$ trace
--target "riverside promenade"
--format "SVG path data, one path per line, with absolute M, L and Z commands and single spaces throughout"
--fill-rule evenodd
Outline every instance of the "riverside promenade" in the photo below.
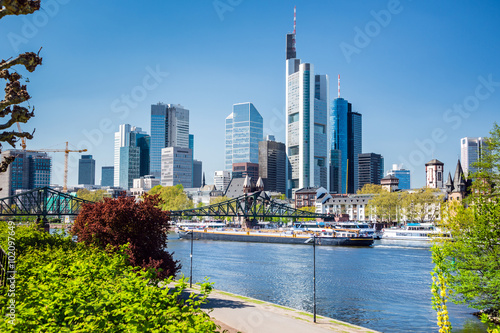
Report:
M 210 317 L 221 327 L 221 331 L 225 330 L 229 333 L 275 333 L 283 332 L 292 333 L 297 332 L 320 333 L 333 332 L 354 333 L 369 332 L 378 333 L 376 331 L 333 319 L 317 315 L 316 323 L 313 322 L 313 314 L 255 299 L 213 289 L 208 298 L 208 303 L 203 305 L 202 308 L 209 313 Z M 190 292 L 198 293 L 198 286 L 193 286 L 193 289 L 186 288 L 186 297 Z

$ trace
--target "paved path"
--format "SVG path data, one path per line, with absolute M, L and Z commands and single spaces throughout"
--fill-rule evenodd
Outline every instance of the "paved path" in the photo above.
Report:
M 246 297 L 215 290 L 213 290 L 210 295 L 208 304 L 203 305 L 202 308 L 206 309 L 217 324 L 222 326 L 222 329 L 227 329 L 229 333 L 237 332 L 248 333 L 277 333 L 281 332 L 294 333 L 294 332 L 307 333 L 341 332 L 345 333 L 376 332 L 376 331 L 322 316 L 317 316 L 317 322 L 313 324 L 313 314 Z M 193 290 L 185 289 L 189 293 L 192 291 L 196 293 L 198 289 L 193 286 Z

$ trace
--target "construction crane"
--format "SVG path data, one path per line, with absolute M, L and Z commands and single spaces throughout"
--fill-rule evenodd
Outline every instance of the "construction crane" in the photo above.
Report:
M 81 153 L 87 151 L 87 149 L 77 150 L 70 150 L 68 146 L 68 142 L 66 142 L 66 149 L 45 149 L 31 150 L 27 150 L 23 148 L 24 151 L 29 152 L 64 152 L 65 154 L 64 173 L 64 177 L 63 192 L 66 193 L 67 191 L 68 165 L 69 152 L 73 152 Z
M 23 151 L 27 150 L 26 149 L 26 141 L 24 137 L 21 137 L 21 146 Z M 21 127 L 19 123 L 20 122 L 16 122 L 18 129 L 19 133 L 22 133 Z

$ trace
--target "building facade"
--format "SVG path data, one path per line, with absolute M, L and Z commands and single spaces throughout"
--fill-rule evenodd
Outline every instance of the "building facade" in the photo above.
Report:
M 180 183 L 185 188 L 193 188 L 192 183 L 193 179 L 192 175 L 193 171 L 192 154 L 192 150 L 188 148 L 172 147 L 162 148 L 161 171 L 161 186 L 174 186 Z
M 358 172 L 359 182 L 358 189 L 361 189 L 364 185 L 369 184 L 380 184 L 381 179 L 384 177 L 384 159 L 381 154 L 369 153 L 358 154 Z
M 331 127 L 331 165 L 330 163 L 331 172 L 337 175 L 340 171 L 340 193 L 355 193 L 359 187 L 359 156 L 362 152 L 362 114 L 352 111 L 352 104 L 346 100 L 339 97 L 332 102 L 330 121 Z M 338 180 L 331 185 L 339 188 Z M 334 192 L 339 193 L 339 191 Z
M 257 163 L 250 163 L 247 162 L 243 163 L 233 163 L 232 168 L 232 178 L 241 178 L 250 177 L 253 181 L 257 181 L 259 177 L 259 164 Z
M 484 138 L 479 137 L 469 138 L 471 137 L 466 137 L 461 139 L 461 157 L 462 169 L 466 177 L 469 177 L 469 174 L 476 172 L 477 168 L 473 164 L 478 161 L 481 156 L 483 148 L 484 142 Z
M 254 163 L 258 163 L 259 155 L 258 151 L 259 147 L 258 144 L 263 138 L 263 118 L 252 103 L 233 104 L 233 111 L 225 120 L 225 171 L 231 171 L 233 163 L 242 163 L 247 162 Z
M 151 136 L 150 159 L 150 174 L 159 179 L 161 175 L 162 163 L 162 149 L 168 147 L 189 148 L 190 143 L 189 132 L 189 110 L 180 105 L 157 103 L 159 104 L 151 105 Z
M 104 166 L 102 167 L 101 180 L 101 186 L 114 186 L 114 166 Z
M 1 153 L 2 160 L 6 157 L 15 157 L 14 161 L 10 164 L 5 172 L 0 173 L 0 193 L 1 197 L 5 197 L 13 195 L 18 190 L 28 190 L 40 187 L 49 186 L 51 181 L 51 158 L 48 154 L 40 152 L 28 152 L 21 150 L 6 150 Z
M 328 133 L 329 123 L 328 111 L 329 97 L 329 79 L 327 75 L 314 75 L 314 65 L 307 63 L 301 63 L 301 60 L 296 58 L 295 41 L 295 33 L 287 34 L 286 41 L 287 46 L 286 52 L 286 146 L 288 159 L 287 164 L 287 197 L 291 197 L 296 190 L 305 187 L 329 187 L 329 176 L 328 167 L 330 154 Z
M 441 189 L 444 187 L 444 181 L 443 177 L 444 169 L 444 163 L 436 159 L 434 159 L 429 162 L 425 164 L 426 170 L 426 187 L 430 188 L 434 188 Z
M 78 178 L 78 184 L 89 185 L 95 185 L 95 161 L 92 157 L 92 155 L 82 155 L 79 161 Z
M 119 131 L 115 133 L 114 168 L 114 186 L 118 186 L 129 190 L 133 185 L 133 180 L 149 173 L 149 147 L 150 139 L 149 135 L 140 128 L 126 124 L 119 125 Z
M 224 171 L 215 171 L 214 174 L 214 184 L 217 190 L 222 191 L 226 191 L 227 188 L 231 180 L 231 172 L 223 170 Z
M 271 191 L 285 193 L 286 189 L 286 175 L 284 171 L 286 168 L 286 147 L 284 143 L 273 141 L 275 140 L 268 140 L 259 142 L 259 177 L 261 177 L 264 183 L 264 191 Z
M 198 188 L 202 186 L 202 161 L 197 160 L 193 160 L 193 182 L 192 187 L 197 188 L 198 186 Z
M 397 164 L 393 164 L 392 169 L 387 172 L 387 175 L 392 175 L 398 178 L 399 180 L 399 189 L 404 190 L 412 189 L 411 188 L 411 177 L 410 170 L 403 169 L 402 166 L 403 165 L 399 166 Z
M 137 198 L 138 198 L 142 195 L 150 190 L 154 187 L 158 185 L 160 185 L 160 180 L 148 175 L 149 176 L 144 176 L 133 180 L 133 186 L 130 190 L 132 195 L 133 195 Z

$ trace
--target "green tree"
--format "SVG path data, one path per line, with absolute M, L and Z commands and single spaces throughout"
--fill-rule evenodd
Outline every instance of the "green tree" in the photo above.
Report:
M 101 190 L 103 189 L 92 191 L 90 191 L 86 189 L 79 189 L 77 192 L 77 197 L 86 200 L 94 202 L 104 201 L 104 198 L 109 198 L 111 197 L 107 192 L 106 190 Z
M 375 195 L 369 200 L 366 208 L 368 212 L 373 213 L 377 218 L 377 220 L 386 222 L 391 223 L 399 220 L 401 212 L 400 211 L 401 206 L 402 196 L 399 192 L 393 192 L 383 191 L 380 193 Z
M 377 194 L 381 193 L 385 191 L 382 187 L 381 185 L 375 184 L 365 184 L 362 188 L 357 191 L 357 194 Z
M 500 128 L 495 124 L 490 137 L 486 139 L 488 149 L 484 149 L 480 161 L 476 166 L 480 169 L 475 175 L 470 195 L 462 202 L 452 200 L 443 206 L 441 224 L 444 230 L 451 235 L 450 239 L 436 240 L 432 248 L 434 263 L 442 273 L 445 281 L 451 291 L 450 299 L 457 303 L 465 303 L 475 308 L 487 310 L 494 316 L 498 317 L 500 310 L 500 194 L 494 186 L 500 179 L 500 156 L 499 152 L 500 144 Z
M 186 195 L 183 190 L 183 185 L 179 184 L 174 186 L 164 186 L 158 185 L 152 188 L 147 194 L 154 195 L 158 194 L 160 199 L 160 205 L 159 207 L 163 210 L 180 210 L 189 209 L 194 207 L 193 203 Z
M 408 222 L 416 221 L 421 222 L 427 221 L 432 222 L 438 218 L 440 214 L 440 208 L 443 201 L 443 194 L 437 189 L 424 187 L 412 193 L 404 192 L 401 197 L 402 212 Z
M 298 209 L 304 211 L 311 213 L 315 213 L 316 211 L 316 207 L 312 206 L 308 206 Z M 308 221 L 313 221 L 317 219 L 313 218 L 302 218 L 299 220 Z

